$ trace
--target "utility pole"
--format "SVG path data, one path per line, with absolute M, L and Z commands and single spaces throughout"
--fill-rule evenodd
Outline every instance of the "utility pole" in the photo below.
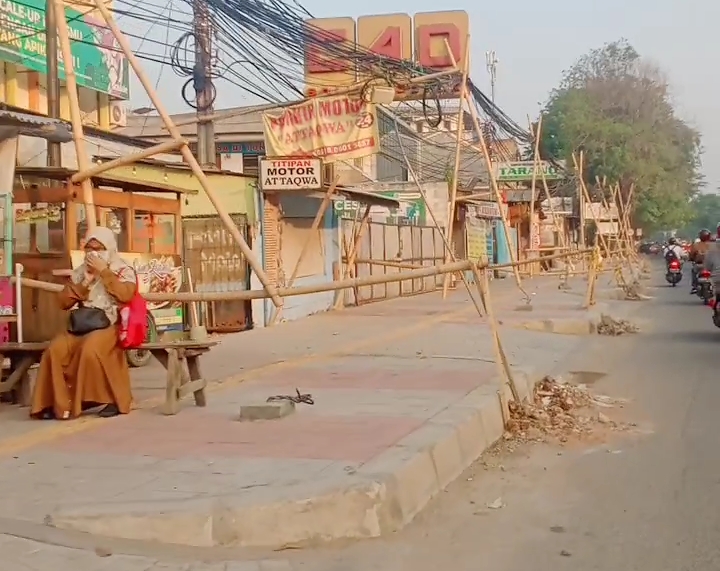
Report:
M 56 14 L 53 0 L 47 0 L 45 11 L 46 57 L 47 74 L 46 75 L 47 89 L 48 117 L 59 119 L 61 115 L 60 104 L 60 93 L 58 63 L 57 17 L 65 17 L 65 14 Z M 47 166 L 56 167 L 62 166 L 61 143 L 47 141 Z
M 212 119 L 203 119 L 213 113 L 213 105 L 215 93 L 212 82 L 212 35 L 210 14 L 207 0 L 193 0 L 195 51 L 194 85 L 196 96 L 197 113 L 199 120 L 197 128 L 197 155 L 199 163 L 203 166 L 216 165 L 216 158 L 214 127 Z
M 491 100 L 494 104 L 495 100 L 495 89 L 496 81 L 497 65 L 499 61 L 494 50 L 486 52 L 486 67 L 490 76 L 491 88 Z

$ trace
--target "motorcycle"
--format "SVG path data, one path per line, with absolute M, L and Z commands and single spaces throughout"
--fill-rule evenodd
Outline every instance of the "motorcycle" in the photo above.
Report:
M 702 299 L 704 305 L 708 305 L 714 297 L 713 287 L 711 280 L 711 272 L 705 269 L 701 269 L 698 275 L 697 282 L 697 288 L 696 292 L 699 298 Z
M 676 259 L 672 259 L 667 265 L 666 280 L 674 288 L 681 281 L 682 277 L 682 267 L 680 261 Z

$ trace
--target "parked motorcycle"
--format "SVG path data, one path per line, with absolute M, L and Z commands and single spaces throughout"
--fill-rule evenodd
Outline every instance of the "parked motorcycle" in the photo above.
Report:
M 697 288 L 696 292 L 698 296 L 703 302 L 707 306 L 714 297 L 713 288 L 711 278 L 711 272 L 705 269 L 701 269 L 698 275 L 697 282 Z
M 666 277 L 666 281 L 674 287 L 681 281 L 682 277 L 682 266 L 679 260 L 673 258 L 667 265 Z

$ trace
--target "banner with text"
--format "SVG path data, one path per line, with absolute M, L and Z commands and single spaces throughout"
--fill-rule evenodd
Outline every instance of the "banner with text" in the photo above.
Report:
M 358 158 L 374 154 L 378 151 L 379 139 L 375 105 L 364 101 L 357 97 L 344 95 L 319 98 L 275 112 L 263 113 L 263 124 L 267 157 L 310 157 L 321 158 L 328 162 Z

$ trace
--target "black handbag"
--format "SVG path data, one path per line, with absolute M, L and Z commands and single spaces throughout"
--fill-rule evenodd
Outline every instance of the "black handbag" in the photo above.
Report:
M 82 336 L 94 331 L 108 328 L 111 324 L 107 315 L 103 310 L 96 308 L 82 305 L 70 312 L 68 330 L 71 335 Z

